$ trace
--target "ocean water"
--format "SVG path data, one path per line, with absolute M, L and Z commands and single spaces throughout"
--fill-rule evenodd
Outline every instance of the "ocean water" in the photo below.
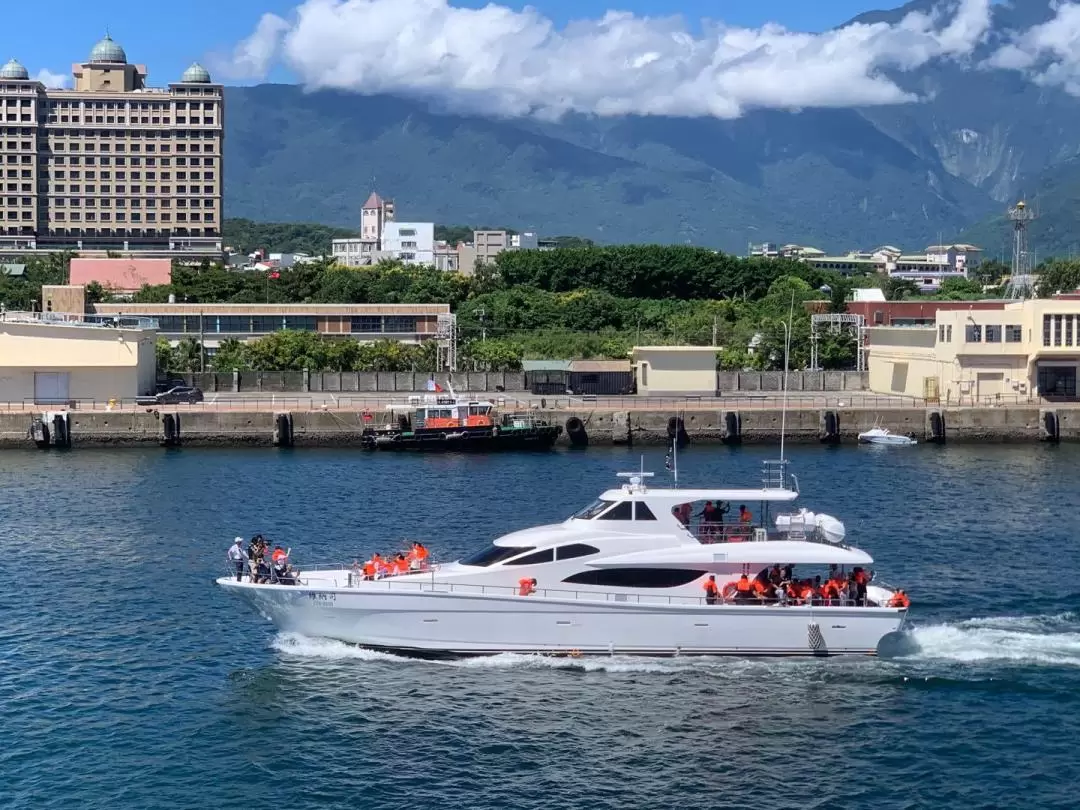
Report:
M 480 548 L 496 534 L 565 517 L 613 483 L 615 472 L 638 467 L 639 454 L 623 449 L 494 456 L 370 456 L 358 452 L 234 450 L 19 452 L 0 453 L 0 545 L 6 578 L 0 604 L 0 808 L 716 808 L 756 806 L 813 808 L 1066 807 L 1080 778 L 1080 586 L 1077 582 L 1080 447 L 992 446 L 791 449 L 806 506 L 844 519 L 851 539 L 874 554 L 879 574 L 912 593 L 917 653 L 889 660 L 553 659 L 514 655 L 441 663 L 396 658 L 331 641 L 284 635 L 213 585 L 232 537 L 261 531 L 292 547 L 297 562 L 345 561 L 419 537 L 443 560 Z M 693 448 L 680 455 L 682 485 L 755 484 L 768 448 Z M 644 461 L 664 479 L 662 456 L 650 449 Z

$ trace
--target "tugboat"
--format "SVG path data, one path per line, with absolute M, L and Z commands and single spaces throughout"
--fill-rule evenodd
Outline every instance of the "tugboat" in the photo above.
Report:
M 381 425 L 365 427 L 361 435 L 362 446 L 367 450 L 474 451 L 517 450 L 549 450 L 562 432 L 562 427 L 527 412 L 496 415 L 494 403 L 489 401 L 461 399 L 451 389 L 449 394 L 430 394 L 411 398 L 407 405 L 387 405 L 387 421 Z

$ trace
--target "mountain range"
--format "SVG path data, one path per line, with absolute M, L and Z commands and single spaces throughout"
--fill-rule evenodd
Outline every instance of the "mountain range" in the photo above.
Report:
M 995 257 L 1005 248 L 1008 230 L 1002 213 L 1020 195 L 1037 196 L 1043 218 L 1033 233 L 1039 254 L 1064 251 L 1074 240 L 1070 226 L 1080 202 L 1080 102 L 1060 88 L 1035 85 L 1018 72 L 975 68 L 949 60 L 934 60 L 915 70 L 889 75 L 899 86 L 925 100 L 907 104 L 849 109 L 753 110 L 736 119 L 568 115 L 556 121 L 499 118 L 440 111 L 427 102 L 398 96 L 303 90 L 300 86 L 270 84 L 226 89 L 225 215 L 265 221 L 302 221 L 357 227 L 360 206 L 373 188 L 396 201 L 398 219 L 450 223 L 498 223 L 547 235 L 572 234 L 604 242 L 694 243 L 740 252 L 752 241 L 796 242 L 834 251 L 896 243 L 914 251 L 940 239 L 964 238 L 980 244 Z M 1050 0 L 1020 0 L 993 7 L 992 32 L 971 61 L 984 57 L 1011 32 L 1047 21 L 1055 14 Z M 864 14 L 855 21 L 896 23 L 911 11 L 930 11 L 935 0 L 916 0 L 899 9 Z

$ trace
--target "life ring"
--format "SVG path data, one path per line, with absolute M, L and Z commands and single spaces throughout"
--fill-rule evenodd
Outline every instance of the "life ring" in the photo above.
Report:
M 729 582 L 723 587 L 722 594 L 725 601 L 730 601 L 734 599 L 737 594 L 738 590 L 734 582 Z
M 568 652 L 569 657 L 574 658 L 581 658 L 581 652 L 577 649 L 573 649 Z

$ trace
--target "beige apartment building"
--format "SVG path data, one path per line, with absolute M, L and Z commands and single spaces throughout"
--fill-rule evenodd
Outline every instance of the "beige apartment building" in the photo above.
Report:
M 1065 296 L 1008 303 L 999 309 L 938 310 L 934 326 L 884 327 L 870 329 L 869 378 L 873 392 L 902 394 L 953 404 L 991 404 L 1035 396 L 1061 400 L 1077 399 L 1077 377 L 1080 366 L 1080 297 Z
M 144 255 L 211 256 L 221 255 L 222 197 L 223 85 L 213 83 L 207 70 L 195 63 L 165 88 L 149 87 L 146 66 L 129 63 L 122 47 L 107 36 L 94 46 L 87 61 L 73 65 L 73 89 L 52 89 L 29 77 L 27 69 L 13 59 L 0 68 L 0 160 L 3 172 L 0 202 L 0 254 L 28 254 L 38 250 L 114 251 Z

